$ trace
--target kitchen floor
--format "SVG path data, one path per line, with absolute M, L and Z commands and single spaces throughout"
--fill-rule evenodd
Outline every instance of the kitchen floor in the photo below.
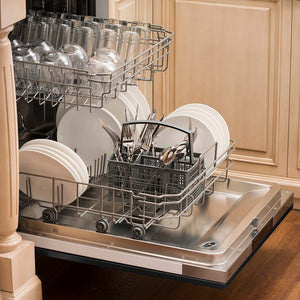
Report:
M 300 212 L 293 209 L 271 236 L 252 258 L 249 262 L 233 281 L 226 290 L 221 290 L 168 280 L 99 267 L 60 260 L 39 255 L 36 260 L 37 273 L 43 284 L 43 300 L 61 300 L 124 299 L 235 299 L 285 299 L 295 300 L 300 299 Z

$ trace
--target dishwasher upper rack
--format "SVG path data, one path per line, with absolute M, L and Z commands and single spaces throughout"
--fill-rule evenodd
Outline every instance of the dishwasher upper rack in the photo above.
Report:
M 14 61 L 16 83 L 17 99 L 24 99 L 28 102 L 34 100 L 38 100 L 40 104 L 50 102 L 53 107 L 62 102 L 66 106 L 83 106 L 93 108 L 99 108 L 103 107 L 103 101 L 107 99 L 112 99 L 116 98 L 119 92 L 126 92 L 128 84 L 132 84 L 139 80 L 146 81 L 152 81 L 155 72 L 163 72 L 168 69 L 169 61 L 169 46 L 173 42 L 172 38 L 174 34 L 161 26 L 150 24 L 149 28 L 151 32 L 151 38 L 148 48 L 129 61 L 120 66 L 114 71 L 110 73 L 106 73 L 90 74 L 86 71 L 77 69 L 54 66 L 50 66 L 46 64 L 20 61 Z M 42 74 L 48 73 L 51 80 L 46 80 Z M 109 22 L 110 19 L 100 19 L 100 21 Z M 22 70 L 22 72 L 16 72 L 16 70 Z M 88 19 L 94 17 L 84 17 Z
M 103 173 L 104 167 L 97 168 L 97 174 L 91 171 L 90 183 L 75 182 L 57 178 L 22 172 L 20 172 L 20 180 L 25 180 L 26 184 L 26 193 L 20 193 L 20 208 L 24 208 L 32 205 L 38 205 L 43 211 L 42 221 L 50 223 L 55 223 L 59 218 L 60 213 L 68 211 L 80 218 L 88 214 L 93 217 L 95 231 L 103 233 L 109 230 L 110 222 L 116 224 L 125 223 L 131 226 L 133 238 L 140 239 L 144 237 L 146 230 L 152 226 L 176 229 L 180 226 L 182 217 L 189 217 L 193 212 L 193 205 L 202 205 L 208 196 L 214 192 L 214 186 L 217 181 L 222 182 L 229 180 L 228 175 L 228 171 L 234 162 L 230 157 L 235 148 L 235 141 L 231 140 L 229 146 L 224 152 L 214 159 L 211 165 L 204 169 L 178 194 L 163 194 L 159 195 L 143 193 L 134 193 L 133 191 L 120 187 L 113 187 L 108 185 L 108 181 L 105 174 Z M 48 186 L 51 190 L 51 199 L 37 199 L 33 197 L 31 181 L 35 176 L 49 182 Z M 72 185 L 76 186 L 77 196 L 71 204 L 64 204 L 64 185 Z M 206 173 L 207 169 L 213 167 L 214 169 L 218 168 L 225 154 L 225 167 L 215 175 L 211 176 Z M 210 149 L 214 149 L 216 151 L 218 144 L 214 143 L 198 158 L 202 161 Z M 83 185 L 87 187 L 86 192 L 80 196 L 79 191 Z M 152 211 L 152 216 L 148 213 Z M 193 195 L 197 195 L 196 199 Z

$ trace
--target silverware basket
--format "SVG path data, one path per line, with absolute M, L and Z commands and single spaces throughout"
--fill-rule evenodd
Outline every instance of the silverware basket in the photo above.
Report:
M 160 202 L 168 202 L 173 203 L 166 206 L 165 209 L 184 209 L 189 203 L 198 198 L 203 190 L 204 166 L 204 160 L 200 153 L 194 153 L 192 149 L 192 135 L 191 131 L 176 127 L 162 122 L 150 121 L 138 121 L 136 122 L 130 122 L 123 124 L 121 141 L 123 142 L 124 127 L 132 125 L 143 124 L 152 124 L 158 126 L 170 127 L 176 130 L 181 131 L 187 134 L 189 138 L 188 147 L 187 151 L 188 155 L 183 159 L 178 161 L 174 161 L 169 165 L 162 165 L 160 158 L 160 154 L 164 149 L 155 147 L 143 155 L 134 163 L 117 160 L 113 155 L 108 161 L 108 170 L 109 186 L 123 189 L 130 190 L 135 194 L 143 195 L 149 203 L 146 209 L 145 214 L 151 216 L 155 211 L 156 207 L 150 203 L 156 204 Z M 173 204 L 181 199 L 182 195 L 178 195 L 197 177 L 201 183 L 190 195 L 183 204 Z M 152 197 L 161 195 L 169 195 L 158 200 Z M 119 199 L 124 198 L 122 193 L 114 195 Z M 121 142 L 121 149 L 124 147 Z

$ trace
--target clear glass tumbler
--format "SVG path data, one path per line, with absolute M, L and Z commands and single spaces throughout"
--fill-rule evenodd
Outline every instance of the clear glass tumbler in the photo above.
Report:
M 77 44 L 79 45 L 85 50 L 89 57 L 92 56 L 93 50 L 94 31 L 93 30 L 91 27 L 85 26 L 75 26 L 73 29 L 72 34 L 72 38 L 71 43 L 73 44 Z

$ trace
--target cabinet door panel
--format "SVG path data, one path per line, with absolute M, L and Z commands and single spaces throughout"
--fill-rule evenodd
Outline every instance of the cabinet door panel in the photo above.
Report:
M 162 4 L 163 11 L 162 18 L 163 25 L 175 30 L 175 43 L 169 72 L 166 76 L 163 91 L 164 98 L 168 103 L 161 106 L 166 113 L 177 107 L 190 102 L 198 102 L 212 106 L 220 112 L 228 123 L 232 138 L 237 141 L 237 150 L 234 156 L 236 162 L 234 169 L 243 171 L 285 176 L 287 169 L 287 150 L 289 87 L 291 20 L 291 5 L 290 0 L 278 1 L 232 1 L 228 0 L 200 1 L 169 0 Z M 161 100 L 158 95 L 155 101 L 159 104 Z

